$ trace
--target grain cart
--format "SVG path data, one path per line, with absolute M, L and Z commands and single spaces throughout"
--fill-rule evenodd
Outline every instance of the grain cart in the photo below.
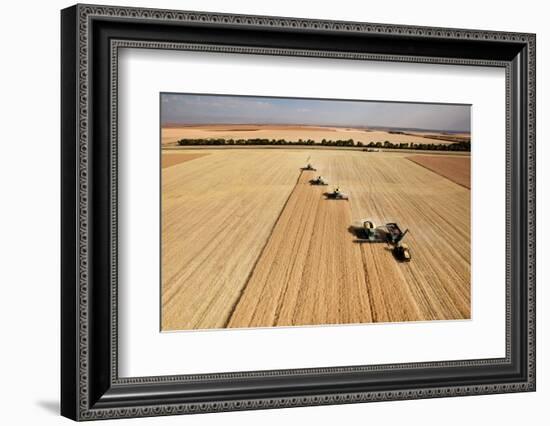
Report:
M 377 227 L 372 220 L 361 220 L 359 224 L 353 224 L 351 227 L 356 236 L 360 239 L 361 242 L 376 243 L 385 243 L 392 246 L 392 252 L 398 261 L 409 262 L 411 259 L 410 250 L 406 244 L 400 243 L 408 232 L 408 229 L 402 231 L 397 223 L 388 223 Z

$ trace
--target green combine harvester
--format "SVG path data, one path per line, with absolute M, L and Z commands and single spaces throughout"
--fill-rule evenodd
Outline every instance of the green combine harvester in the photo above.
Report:
M 411 259 L 410 251 L 407 245 L 401 242 L 409 230 L 402 231 L 397 223 L 388 223 L 377 227 L 371 220 L 362 220 L 360 226 L 352 225 L 354 232 L 360 240 L 361 242 L 374 243 L 384 243 L 389 244 L 393 247 L 392 251 L 397 260 L 405 262 L 409 262 Z

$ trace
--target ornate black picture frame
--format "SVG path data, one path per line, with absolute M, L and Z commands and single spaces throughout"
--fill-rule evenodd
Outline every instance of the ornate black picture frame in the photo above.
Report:
M 86 420 L 377 401 L 528 391 L 535 391 L 535 35 L 531 34 L 314 20 L 85 5 L 77 5 L 61 11 L 62 43 L 62 149 L 62 272 L 61 295 L 62 347 L 61 414 L 75 420 Z M 122 378 L 118 377 L 117 336 L 117 54 L 120 47 L 189 50 L 370 60 L 502 67 L 506 72 L 507 145 L 506 184 L 507 209 L 506 250 L 506 354 L 505 358 L 385 365 L 329 366 L 325 368 L 177 376 Z

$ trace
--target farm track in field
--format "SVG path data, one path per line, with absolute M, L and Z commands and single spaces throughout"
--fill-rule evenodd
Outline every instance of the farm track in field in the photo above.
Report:
M 221 150 L 209 156 L 163 170 L 163 253 L 162 324 L 164 330 L 233 327 L 256 327 L 470 318 L 470 195 L 468 190 L 406 159 L 403 154 L 326 151 L 256 151 L 243 153 Z M 351 222 L 367 217 L 379 224 L 395 221 L 412 232 L 406 238 L 414 259 L 409 263 L 398 263 L 386 245 L 361 243 L 348 230 Z M 326 200 L 322 194 L 336 184 L 350 194 L 350 201 Z M 328 179 L 330 186 L 311 186 L 308 181 L 320 173 Z M 299 168 L 309 156 L 319 172 L 300 172 Z M 240 190 L 229 189 L 236 178 L 243 184 Z M 199 186 L 190 193 L 185 188 Z M 239 193 L 246 186 L 249 191 Z M 211 177 L 206 170 L 213 169 Z

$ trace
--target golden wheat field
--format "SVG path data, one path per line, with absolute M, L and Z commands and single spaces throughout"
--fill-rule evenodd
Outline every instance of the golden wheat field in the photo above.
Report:
M 462 319 L 470 318 L 470 190 L 406 158 L 410 154 L 395 152 L 366 153 L 358 151 L 302 149 L 260 149 L 204 149 L 205 155 L 190 159 L 198 150 L 165 151 L 162 157 L 184 155 L 188 160 L 166 159 L 171 165 L 162 169 L 162 330 L 176 330 L 239 327 L 257 327 Z M 360 242 L 349 230 L 351 223 L 367 217 L 377 224 L 395 222 L 410 231 L 405 240 L 411 249 L 412 262 L 399 263 L 386 245 Z M 349 195 L 349 201 L 325 199 L 323 193 L 336 185 Z M 329 186 L 312 186 L 308 181 L 319 174 L 329 180 Z M 301 171 L 308 159 L 319 171 Z

